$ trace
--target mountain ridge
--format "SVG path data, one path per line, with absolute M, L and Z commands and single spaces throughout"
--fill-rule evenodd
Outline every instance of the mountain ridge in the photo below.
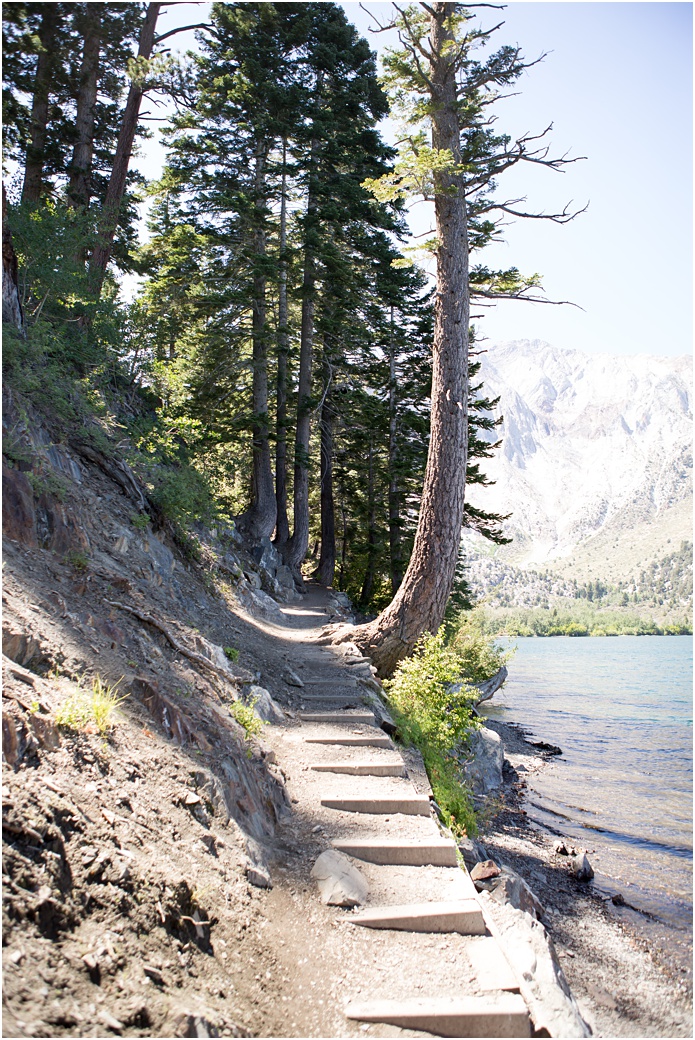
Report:
M 493 413 L 504 422 L 489 438 L 502 439 L 501 447 L 485 467 L 493 486 L 470 489 L 470 499 L 475 506 L 511 515 L 504 527 L 513 544 L 495 551 L 521 566 L 548 566 L 565 570 L 575 557 L 583 558 L 587 575 L 594 569 L 589 562 L 594 547 L 605 565 L 611 554 L 604 543 L 614 544 L 617 558 L 629 545 L 632 532 L 640 531 L 641 561 L 657 556 L 669 542 L 664 534 L 674 523 L 673 539 L 682 537 L 692 513 L 692 358 L 683 356 L 589 354 L 555 347 L 540 340 L 520 340 L 490 345 L 481 355 L 481 376 L 486 396 L 500 399 Z M 468 531 L 463 537 L 469 553 L 483 550 L 479 538 Z

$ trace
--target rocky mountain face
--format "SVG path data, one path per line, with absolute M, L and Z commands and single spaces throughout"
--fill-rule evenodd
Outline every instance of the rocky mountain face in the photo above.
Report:
M 556 348 L 543 342 L 524 340 L 492 345 L 482 356 L 481 375 L 486 396 L 501 398 L 494 411 L 505 418 L 501 428 L 502 446 L 484 468 L 495 486 L 470 489 L 473 503 L 487 509 L 512 514 L 505 529 L 515 542 L 505 553 L 518 564 L 559 566 L 577 552 L 591 556 L 592 547 L 607 559 L 629 545 L 633 531 L 648 532 L 639 557 L 658 555 L 659 537 L 677 520 L 674 538 L 687 536 L 692 494 L 692 361 L 688 357 L 624 356 L 594 355 Z

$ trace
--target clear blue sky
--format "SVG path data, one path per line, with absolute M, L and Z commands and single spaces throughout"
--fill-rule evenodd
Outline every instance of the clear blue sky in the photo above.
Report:
M 479 10 L 480 19 L 487 27 L 504 20 L 492 43 L 519 45 L 529 61 L 547 52 L 546 60 L 525 73 L 517 87 L 519 95 L 498 104 L 498 128 L 514 135 L 539 131 L 553 122 L 552 142 L 555 153 L 588 156 L 561 174 L 534 167 L 511 170 L 500 179 L 500 196 L 527 196 L 530 207 L 538 211 L 559 209 L 570 199 L 580 206 L 589 201 L 589 211 L 564 227 L 537 221 L 521 221 L 507 229 L 507 244 L 488 249 L 483 256 L 489 266 L 516 266 L 524 272 L 541 272 L 549 299 L 571 299 L 585 309 L 505 302 L 487 310 L 479 330 L 492 341 L 521 338 L 542 339 L 560 347 L 592 352 L 682 354 L 692 351 L 692 7 L 691 3 L 512 2 L 502 11 Z M 369 34 L 373 22 L 357 2 L 343 2 L 348 17 L 379 51 L 388 43 L 388 34 Z M 163 28 L 200 18 L 208 4 L 168 7 Z M 392 9 L 388 2 L 363 3 L 384 22 Z M 159 149 L 146 148 L 152 159 L 140 164 L 148 176 L 155 176 L 151 163 Z M 191 44 L 189 33 L 171 40 L 185 47 Z

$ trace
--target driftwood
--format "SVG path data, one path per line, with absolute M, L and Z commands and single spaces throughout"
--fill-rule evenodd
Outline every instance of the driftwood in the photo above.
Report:
M 234 677 L 228 672 L 220 668 L 202 655 L 189 649 L 179 642 L 167 627 L 161 622 L 150 614 L 146 614 L 124 604 L 115 601 L 103 600 L 107 604 L 117 608 L 156 628 L 163 634 L 174 649 L 179 653 L 194 662 L 208 669 L 228 682 L 234 682 Z
M 475 684 L 474 688 L 480 691 L 480 697 L 475 703 L 476 707 L 482 703 L 492 698 L 495 692 L 501 687 L 508 677 L 508 671 L 506 666 L 502 666 L 491 678 L 479 684 Z

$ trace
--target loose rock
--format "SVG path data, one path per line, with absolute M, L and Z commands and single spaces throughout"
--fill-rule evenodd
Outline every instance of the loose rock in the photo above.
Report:
M 578 880 L 583 881 L 590 881 L 594 876 L 594 872 L 588 859 L 585 854 L 580 854 L 573 857 L 570 866 L 571 871 Z
M 322 900 L 325 904 L 346 907 L 352 907 L 365 902 L 369 891 L 368 885 L 364 877 L 347 856 L 335 850 L 326 850 L 317 858 L 310 875 L 316 879 Z

